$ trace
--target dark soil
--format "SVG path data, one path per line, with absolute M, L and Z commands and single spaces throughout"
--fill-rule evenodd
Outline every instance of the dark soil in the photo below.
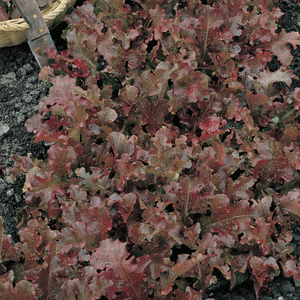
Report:
M 24 126 L 26 120 L 38 113 L 39 102 L 47 95 L 49 88 L 48 83 L 38 80 L 39 68 L 27 44 L 0 49 L 0 165 L 0 214 L 5 222 L 6 234 L 10 234 L 14 243 L 19 240 L 16 218 L 18 213 L 25 204 L 24 197 L 22 190 L 24 184 L 25 176 L 20 176 L 13 185 L 6 182 L 4 174 L 9 175 L 9 169 L 14 163 L 9 157 L 14 154 L 26 156 L 30 152 L 35 157 L 41 159 L 47 159 L 47 148 L 42 142 L 33 144 L 33 134 L 27 132 Z M 229 283 L 217 273 L 215 274 L 219 279 L 217 284 L 206 289 L 204 299 L 212 298 L 216 300 L 256 300 L 252 282 L 248 280 L 233 290 L 229 292 Z M 281 275 L 276 278 L 259 298 L 259 300 L 300 300 L 300 281 L 295 283 L 291 280 Z M 284 20 L 279 26 L 279 31 L 283 26 L 287 32 L 300 31 L 300 5 L 292 2 L 284 2 L 279 4 L 281 9 L 286 14 Z M 59 52 L 67 46 L 60 36 L 67 24 L 63 23 L 51 32 L 51 34 Z M 294 59 L 291 67 L 296 75 L 300 78 L 300 48 L 292 52 Z M 293 244 L 295 249 L 293 253 L 300 257 L 300 229 L 295 225 Z M 275 57 L 273 61 L 268 68 L 273 71 L 280 67 Z M 295 80 L 290 88 L 300 87 L 300 81 Z

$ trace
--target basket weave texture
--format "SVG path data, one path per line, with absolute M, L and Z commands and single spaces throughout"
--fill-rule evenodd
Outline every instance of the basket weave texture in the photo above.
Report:
M 20 19 L 16 19 L 5 21 L 0 22 L 0 48 L 18 45 L 26 41 L 29 29 L 29 26 L 23 18 L 18 18 Z M 57 0 L 52 6 L 45 9 L 41 11 L 44 19 L 49 29 L 54 27 L 60 23 L 60 21 L 64 16 L 66 12 L 69 8 L 73 6 L 76 0 Z

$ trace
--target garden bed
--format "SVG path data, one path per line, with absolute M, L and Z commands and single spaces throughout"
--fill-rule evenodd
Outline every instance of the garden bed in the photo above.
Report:
M 9 183 L 4 179 L 10 175 L 8 168 L 13 165 L 13 161 L 8 159 L 12 155 L 19 155 L 26 156 L 29 152 L 34 157 L 41 160 L 46 160 L 49 146 L 44 146 L 42 142 L 33 143 L 33 134 L 26 132 L 24 125 L 25 121 L 38 113 L 38 106 L 41 100 L 49 94 L 49 84 L 38 80 L 39 70 L 26 44 L 15 47 L 0 49 L 0 96 L 1 102 L 0 113 L 0 163 L 2 171 L 0 175 L 0 213 L 5 221 L 4 226 L 7 234 L 11 235 L 14 242 L 19 241 L 15 218 L 18 217 L 18 223 L 25 217 L 22 213 L 22 208 L 25 204 L 23 190 L 25 175 L 20 175 L 14 183 Z M 256 298 L 252 280 L 247 280 L 230 291 L 229 281 L 225 280 L 219 271 L 215 270 L 214 275 L 218 279 L 217 283 L 206 288 L 203 298 L 226 299 L 248 300 Z M 284 277 L 281 270 L 281 275 L 277 277 L 270 283 L 270 287 L 261 289 L 260 300 L 280 299 L 289 300 L 299 299 L 300 286 L 291 279 Z M 299 31 L 299 17 L 297 13 L 300 9 L 300 5 L 289 2 L 280 3 L 281 10 L 286 13 L 285 21 L 280 24 L 288 32 Z M 294 255 L 299 258 L 300 250 L 300 231 L 295 223 L 293 227 L 293 239 L 290 244 L 294 246 Z M 298 49 L 292 51 L 294 58 L 291 66 L 295 74 L 300 78 L 300 62 Z M 59 37 L 64 24 L 52 33 L 55 43 L 60 51 L 67 46 Z M 281 66 L 275 57 L 269 64 L 269 69 L 274 72 Z M 190 249 L 182 246 L 175 255 L 189 253 Z M 295 79 L 290 86 L 292 90 L 300 86 L 299 81 Z M 148 127 L 148 131 L 157 130 Z M 139 189 L 143 189 L 143 185 L 139 185 Z M 115 146 L 114 152 L 119 147 Z M 122 235 L 120 240 L 124 242 Z

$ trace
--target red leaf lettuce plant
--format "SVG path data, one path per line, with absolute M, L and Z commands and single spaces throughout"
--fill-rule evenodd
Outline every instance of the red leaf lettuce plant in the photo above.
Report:
M 296 33 L 276 32 L 277 22 L 283 15 L 278 8 L 269 9 L 266 1 L 257 0 L 213 1 L 205 5 L 198 1 L 135 0 L 127 4 L 122 0 L 105 1 L 87 1 L 66 18 L 70 26 L 66 34 L 68 49 L 60 54 L 53 52 L 48 53 L 55 61 L 53 68 L 45 67 L 39 75 L 53 84 L 48 95 L 40 104 L 40 113 L 26 122 L 27 130 L 35 133 L 35 142 L 42 141 L 50 145 L 46 162 L 32 157 L 15 157 L 16 164 L 9 179 L 13 180 L 19 173 L 26 172 L 25 197 L 27 203 L 20 226 L 20 241 L 13 246 L 0 223 L 0 299 L 40 299 L 101 299 L 201 299 L 204 289 L 217 281 L 216 270 L 229 281 L 231 289 L 249 277 L 253 280 L 256 296 L 281 272 L 295 280 L 300 280 L 300 261 L 293 253 L 291 225 L 300 218 L 299 171 L 300 167 L 299 124 L 300 89 L 292 91 L 288 88 L 296 76 L 287 68 L 292 61 L 290 50 L 300 44 L 300 35 Z M 276 56 L 282 66 L 272 73 L 266 65 Z

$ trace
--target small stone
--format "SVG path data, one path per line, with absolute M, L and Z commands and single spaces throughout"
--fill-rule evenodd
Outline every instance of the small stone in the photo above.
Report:
M 6 124 L 1 124 L 0 127 L 0 137 L 7 133 L 10 129 L 10 127 Z
M 21 78 L 21 77 L 25 76 L 27 72 L 26 71 L 24 68 L 20 68 L 17 72 L 17 74 L 16 72 L 17 77 Z
M 32 97 L 28 95 L 27 94 L 24 98 L 25 102 L 28 103 L 28 104 L 33 102 L 33 97 Z
M 14 192 L 14 190 L 13 189 L 9 189 L 8 191 L 7 189 L 7 196 L 9 197 L 13 196 Z
M 17 118 L 17 122 L 19 123 L 23 123 L 25 120 L 25 115 L 21 113 L 20 113 Z
M 7 79 L 11 79 L 12 80 L 16 79 L 16 74 L 13 72 L 9 72 L 6 76 Z
M 38 81 L 38 77 L 36 76 L 32 76 L 28 78 L 27 81 L 29 83 L 34 83 Z
M 21 196 L 16 194 L 13 196 L 15 196 L 15 200 L 17 203 L 21 203 L 23 200 Z
M 19 110 L 21 108 L 23 104 L 20 102 L 16 102 L 15 105 L 14 105 L 16 110 Z M 24 100 L 24 97 L 23 98 Z
M 30 73 L 33 71 L 33 67 L 29 64 L 26 64 L 26 66 L 25 64 L 23 68 L 27 71 L 25 72 Z

